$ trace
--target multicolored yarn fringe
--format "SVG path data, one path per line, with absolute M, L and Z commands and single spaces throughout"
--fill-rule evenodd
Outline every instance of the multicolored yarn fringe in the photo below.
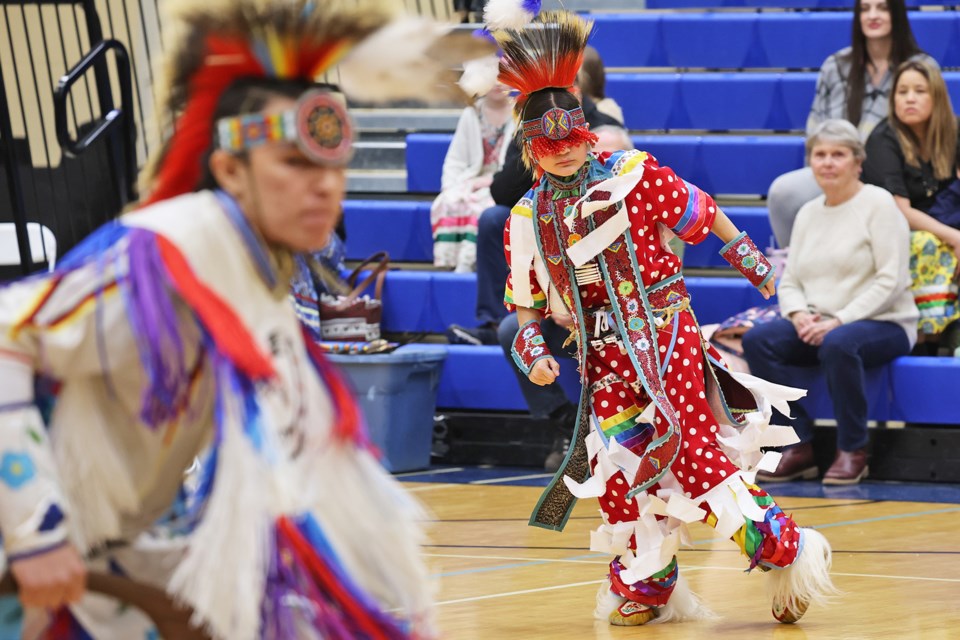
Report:
M 281 518 L 276 522 L 274 555 L 268 578 L 263 607 L 261 637 L 270 640 L 304 637 L 303 630 L 315 632 L 316 637 L 332 640 L 401 640 L 412 637 L 403 624 L 387 614 L 350 579 L 318 524 L 311 516 L 297 519 Z
M 620 574 L 625 569 L 618 555 L 610 564 L 610 577 L 612 590 L 621 596 L 631 601 L 650 606 L 662 606 L 667 603 L 675 587 L 679 574 L 677 559 L 673 557 L 668 565 L 662 570 L 643 580 L 630 584 L 624 583 Z
M 756 504 L 765 510 L 765 519 L 761 522 L 747 521 L 731 538 L 739 546 L 743 554 L 751 560 L 748 572 L 759 566 L 764 571 L 773 568 L 785 568 L 795 561 L 801 549 L 801 534 L 800 529 L 790 516 L 786 515 L 769 495 L 757 485 L 746 484 L 748 489 Z M 711 517 L 715 517 L 712 513 L 707 516 L 708 524 Z

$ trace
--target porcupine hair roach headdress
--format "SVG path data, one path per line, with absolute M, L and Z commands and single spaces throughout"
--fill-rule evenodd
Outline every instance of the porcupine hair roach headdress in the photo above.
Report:
M 142 177 L 146 205 L 196 190 L 202 174 L 202 163 L 214 141 L 214 114 L 223 92 L 239 80 L 261 78 L 310 84 L 337 64 L 340 87 L 347 96 L 371 102 L 405 98 L 432 99 L 462 99 L 462 93 L 452 81 L 440 81 L 451 65 L 489 53 L 495 47 L 451 31 L 450 27 L 418 17 L 399 17 L 388 0 L 168 0 L 165 7 L 174 37 L 167 47 L 164 75 L 157 90 L 159 109 L 176 115 L 172 135 L 148 163 Z M 258 122 L 253 129 L 264 139 L 293 138 L 307 130 L 317 143 L 326 143 L 332 119 L 347 127 L 343 133 L 349 144 L 349 122 L 335 100 L 322 100 L 311 110 L 302 108 L 283 122 Z M 248 132 L 241 121 L 231 133 L 220 130 L 219 140 L 243 144 Z M 300 123 L 299 116 L 313 116 L 312 122 Z M 325 117 L 337 110 L 336 118 Z
M 313 81 L 335 64 L 351 46 L 384 24 L 391 16 L 381 8 L 358 11 L 355 2 L 349 9 L 344 2 L 313 2 L 306 0 L 206 0 L 202 2 L 181 0 L 166 3 L 167 16 L 174 26 L 157 92 L 160 109 L 176 115 L 173 134 L 149 161 L 142 177 L 144 192 L 148 194 L 145 205 L 194 191 L 202 173 L 202 162 L 214 139 L 213 115 L 224 91 L 238 80 L 249 78 Z
M 531 98 L 542 93 L 568 94 L 574 86 L 593 23 L 567 11 L 550 11 L 541 14 L 524 28 L 508 28 L 492 32 L 503 52 L 500 62 L 499 81 L 520 91 L 514 110 L 521 123 L 518 133 L 523 139 L 523 160 L 528 167 L 534 167 L 538 158 L 557 153 L 566 148 L 586 142 L 596 143 L 596 136 L 590 132 L 580 105 L 564 109 L 552 95 L 542 102 Z M 570 102 L 562 97 L 559 102 Z

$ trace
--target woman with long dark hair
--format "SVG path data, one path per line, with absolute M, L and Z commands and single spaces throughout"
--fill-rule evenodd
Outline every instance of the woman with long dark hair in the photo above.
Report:
M 862 140 L 866 140 L 872 130 L 887 114 L 889 97 L 893 84 L 893 72 L 905 60 L 920 59 L 938 68 L 938 64 L 918 47 L 910 26 L 904 0 L 856 0 L 853 9 L 851 45 L 829 56 L 822 65 L 817 80 L 815 97 L 807 121 L 806 131 L 809 135 L 820 123 L 830 119 L 846 119 L 857 127 Z M 806 167 L 778 177 L 770 186 L 767 203 L 773 232 L 780 247 L 789 247 L 793 221 L 803 204 L 822 194 L 810 168 Z

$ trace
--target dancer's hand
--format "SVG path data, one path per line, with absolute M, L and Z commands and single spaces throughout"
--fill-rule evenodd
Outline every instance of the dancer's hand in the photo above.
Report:
M 776 288 L 774 278 L 770 278 L 763 286 L 758 288 L 758 289 L 765 300 L 769 300 L 772 296 L 776 294 Z
M 553 383 L 559 375 L 560 371 L 559 363 L 552 357 L 546 357 L 534 363 L 527 378 L 536 385 L 543 386 Z
M 10 570 L 19 587 L 19 597 L 24 607 L 56 609 L 66 604 L 76 602 L 83 596 L 86 586 L 87 570 L 79 553 L 72 544 L 68 543 L 54 549 L 28 557 L 12 560 L 10 564 Z

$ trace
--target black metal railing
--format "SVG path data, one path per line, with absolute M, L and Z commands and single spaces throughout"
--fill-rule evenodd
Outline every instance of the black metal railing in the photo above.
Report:
M 64 253 L 135 198 L 136 173 L 157 137 L 151 130 L 153 95 L 152 59 L 160 52 L 160 29 L 155 0 L 0 0 L 0 58 L 13 64 L 0 65 L 0 163 L 0 224 L 9 240 L 9 226 L 16 227 L 16 254 L 0 239 L 0 279 L 41 269 L 56 256 Z M 55 239 L 56 249 L 44 242 L 50 235 Z M 36 225 L 48 232 L 37 235 Z
M 0 0 L 0 163 L 0 225 L 12 225 L 16 230 L 17 264 L 4 266 L 4 258 L 13 253 L 0 234 L 0 280 L 41 269 L 57 254 L 63 254 L 136 197 L 136 174 L 160 139 L 155 108 L 153 71 L 162 49 L 162 28 L 156 0 Z M 404 0 L 407 11 L 446 20 L 452 18 L 452 0 Z M 57 249 L 45 245 L 46 234 L 29 233 L 35 225 L 51 230 Z M 45 258 L 35 262 L 32 256 L 39 254 Z

